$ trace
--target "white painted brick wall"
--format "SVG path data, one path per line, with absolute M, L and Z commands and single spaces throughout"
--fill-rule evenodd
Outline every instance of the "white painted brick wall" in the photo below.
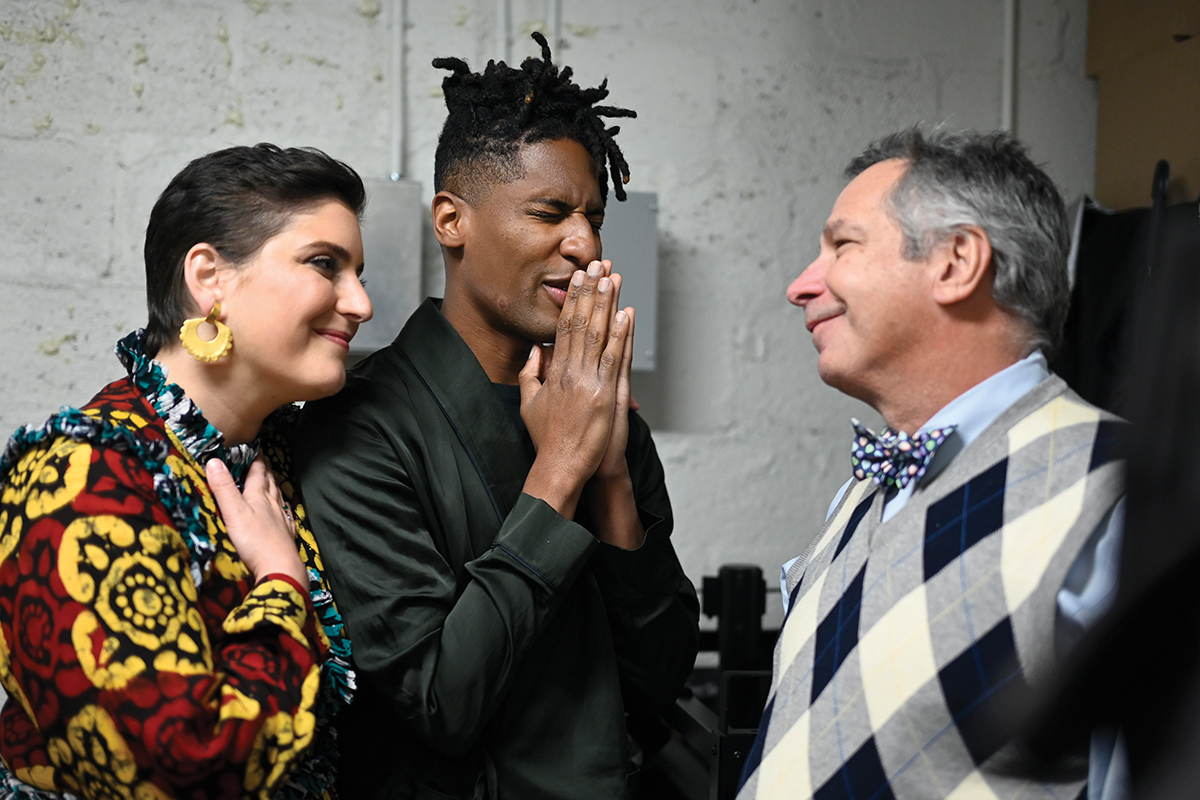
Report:
M 833 490 L 846 478 L 847 416 L 872 414 L 820 383 L 801 313 L 785 302 L 782 291 L 814 254 L 817 234 L 842 183 L 840 169 L 870 138 L 918 121 L 990 128 L 999 124 L 1002 13 L 1000 0 L 562 0 L 564 46 L 557 53 L 587 85 L 609 76 L 613 103 L 638 109 L 639 120 L 622 122 L 621 142 L 634 172 L 630 188 L 659 193 L 662 260 L 659 373 L 640 376 L 635 390 L 656 428 L 677 515 L 676 547 L 694 580 L 729 561 L 760 563 L 770 576 L 814 534 Z M 140 251 L 146 217 L 157 194 L 188 159 L 225 145 L 262 141 L 319 146 L 373 178 L 388 171 L 388 0 L 0 0 L 0 429 L 40 419 L 61 403 L 79 404 L 121 371 L 110 350 L 116 337 L 145 321 Z M 1087 0 L 1025 0 L 1021 4 L 1017 128 L 1070 198 L 1092 186 L 1096 105 L 1094 85 L 1083 77 Z M 496 54 L 494 0 L 408 1 L 408 172 L 431 192 L 433 150 L 444 113 L 433 56 L 462 55 L 477 67 Z M 542 22 L 543 1 L 513 0 L 513 52 L 517 60 L 536 51 L 526 32 Z M 440 262 L 426 221 L 425 288 L 440 292 Z

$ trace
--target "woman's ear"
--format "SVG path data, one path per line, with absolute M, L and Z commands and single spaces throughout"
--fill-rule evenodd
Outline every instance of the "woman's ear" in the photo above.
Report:
M 432 216 L 435 235 L 441 245 L 448 248 L 458 248 L 463 246 L 469 224 L 470 207 L 462 198 L 450 192 L 442 190 L 435 195 L 432 201 Z
M 183 271 L 185 282 L 193 301 L 201 316 L 205 316 L 212 307 L 215 302 L 220 302 L 224 296 L 221 277 L 221 267 L 225 265 L 225 260 L 211 244 L 199 243 L 190 248 L 184 258 Z
M 950 305 L 970 298 L 985 281 L 992 265 L 992 248 L 986 232 L 978 225 L 963 225 L 956 229 L 952 236 L 935 249 L 933 256 L 936 273 L 934 277 L 934 301 L 941 305 Z

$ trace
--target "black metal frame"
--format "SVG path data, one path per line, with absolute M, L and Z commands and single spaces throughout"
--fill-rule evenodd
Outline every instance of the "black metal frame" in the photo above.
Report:
M 656 725 L 641 721 L 630 728 L 646 756 L 641 782 L 643 800 L 734 800 L 746 758 L 753 744 L 770 684 L 772 652 L 779 631 L 762 629 L 766 587 L 760 567 L 744 565 L 724 565 L 717 576 L 705 576 L 702 587 L 704 615 L 717 618 L 717 630 L 701 632 L 700 650 L 718 652 L 719 667 L 695 669 L 681 696 Z

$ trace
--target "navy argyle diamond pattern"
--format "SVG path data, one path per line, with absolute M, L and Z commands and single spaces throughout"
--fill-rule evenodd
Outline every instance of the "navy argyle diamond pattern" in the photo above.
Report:
M 859 624 L 863 586 L 866 570 L 865 565 L 854 578 L 835 606 L 818 626 L 815 641 L 816 654 L 813 675 L 811 702 L 816 700 L 858 642 Z
M 1008 459 L 1004 459 L 929 507 L 926 517 L 924 552 L 924 576 L 927 581 L 988 535 L 998 530 L 1003 524 L 1004 497 L 1007 474 Z

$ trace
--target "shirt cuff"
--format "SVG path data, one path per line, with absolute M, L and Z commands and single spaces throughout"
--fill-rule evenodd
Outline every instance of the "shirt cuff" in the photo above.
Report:
M 588 556 L 598 543 L 585 528 L 563 517 L 543 500 L 522 494 L 505 520 L 492 547 L 527 570 L 555 591 L 564 591 L 570 587 L 588 561 Z
M 230 635 L 249 633 L 267 626 L 274 626 L 282 629 L 307 648 L 314 647 L 307 624 L 313 618 L 311 598 L 306 588 L 301 589 L 293 577 L 279 573 L 273 573 L 264 577 L 246 596 L 240 605 L 228 614 L 221 628 Z
M 602 588 L 609 594 L 617 597 L 638 598 L 662 592 L 664 587 L 673 587 L 681 570 L 669 538 L 660 525 L 663 519 L 638 509 L 646 532 L 641 546 L 635 550 L 629 550 L 601 543 L 592 559 L 593 571 Z

